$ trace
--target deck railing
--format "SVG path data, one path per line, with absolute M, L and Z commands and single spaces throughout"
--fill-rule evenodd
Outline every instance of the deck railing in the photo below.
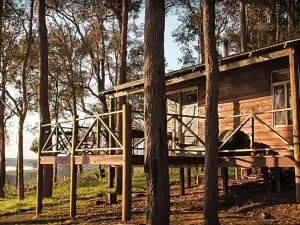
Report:
M 247 152 L 260 151 L 280 151 L 282 150 L 291 151 L 294 149 L 292 143 L 284 137 L 277 131 L 271 126 L 260 118 L 258 116 L 265 114 L 273 114 L 277 112 L 291 111 L 291 107 L 286 109 L 273 110 L 262 112 L 258 112 L 251 114 L 244 114 L 228 116 L 220 116 L 219 119 L 220 121 L 225 119 L 236 118 L 244 118 L 244 119 L 221 144 L 219 147 L 219 153 L 230 153 Z M 195 154 L 204 155 L 205 149 L 205 140 L 199 135 L 200 131 L 204 134 L 205 126 L 202 126 L 203 130 L 197 131 L 192 130 L 189 123 L 182 120 L 185 118 L 195 119 L 197 124 L 199 120 L 205 121 L 205 116 L 196 116 L 180 114 L 175 114 L 167 113 L 167 123 L 172 125 L 167 126 L 172 129 L 172 136 L 168 135 L 169 146 L 168 150 L 170 153 L 170 155 L 187 155 L 184 153 L 190 153 Z M 258 148 L 253 148 L 256 137 L 255 122 L 257 122 L 264 127 L 276 137 L 284 143 L 287 147 Z M 249 122 L 251 130 L 249 135 L 251 141 L 250 148 L 240 149 L 222 149 L 234 136 L 239 131 L 243 129 Z M 133 150 L 137 151 L 141 154 L 144 150 L 143 147 L 140 147 L 144 140 L 142 137 L 137 144 L 133 146 Z M 190 137 L 194 138 L 194 142 L 199 144 L 194 144 L 190 143 L 188 144 L 184 143 L 185 137 Z M 144 114 L 140 110 L 136 113 Z M 199 125 L 198 129 L 202 128 Z M 179 126 L 182 129 L 178 129 Z M 185 131 L 182 130 L 184 127 Z
M 122 135 L 118 134 L 114 131 L 114 127 L 110 123 L 110 118 L 123 113 L 121 109 L 119 111 L 97 114 L 87 117 L 81 118 L 75 117 L 71 120 L 66 120 L 48 124 L 41 125 L 41 129 L 44 129 L 46 135 L 46 139 L 42 146 L 41 151 L 41 155 L 57 155 L 62 154 L 71 155 L 72 150 L 72 146 L 74 146 L 74 150 L 76 155 L 85 154 L 109 154 L 109 151 L 123 150 L 123 144 L 120 138 Z M 88 125 L 80 126 L 79 123 L 89 124 Z M 109 146 L 108 144 L 113 142 L 114 144 Z M 77 140 L 73 140 L 75 135 Z
M 123 114 L 122 110 L 98 114 L 83 118 L 73 118 L 73 120 L 68 120 L 47 124 L 41 125 L 41 128 L 46 130 L 46 140 L 41 149 L 41 155 L 55 155 L 62 154 L 71 155 L 72 149 L 74 145 L 74 155 L 97 154 L 113 154 L 117 151 L 122 151 L 123 147 L 122 138 L 122 133 L 116 133 L 114 125 L 114 119 L 117 114 Z M 243 118 L 243 120 L 219 146 L 219 152 L 227 153 L 234 152 L 252 152 L 256 136 L 255 123 L 259 123 L 263 127 L 264 127 L 288 147 L 260 148 L 254 151 L 285 150 L 293 150 L 293 144 L 262 119 L 258 116 L 265 114 L 273 114 L 277 112 L 290 111 L 290 107 L 288 109 L 274 110 L 249 114 L 244 114 L 228 116 L 220 116 L 219 119 L 221 121 L 225 119 Z M 199 133 L 203 134 L 206 129 L 204 125 L 199 125 L 199 121 L 205 121 L 205 116 L 198 116 L 179 114 L 175 114 L 167 113 L 167 120 L 168 128 L 173 131 L 168 133 L 168 150 L 171 155 L 181 155 L 187 153 L 198 154 L 203 155 L 205 151 L 205 140 Z M 131 117 L 133 126 L 132 131 L 132 145 L 133 155 L 139 155 L 143 154 L 144 148 L 144 133 L 140 127 L 143 127 L 143 111 L 132 111 Z M 250 149 L 222 149 L 234 136 L 239 131 L 250 124 L 250 132 L 248 132 L 251 142 Z M 191 125 L 196 122 L 199 131 L 192 130 Z M 184 143 L 187 138 L 194 139 L 193 143 Z M 80 123 L 89 125 L 79 126 Z M 73 140 L 74 135 L 79 138 Z

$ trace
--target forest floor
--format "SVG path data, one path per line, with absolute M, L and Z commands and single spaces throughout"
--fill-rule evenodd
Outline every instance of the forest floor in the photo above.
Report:
M 27 186 L 26 199 L 23 201 L 17 201 L 14 187 L 8 187 L 6 193 L 8 198 L 5 200 L 0 200 L 0 225 L 3 224 L 122 224 L 121 219 L 121 204 L 109 205 L 102 204 L 98 205 L 94 204 L 98 200 L 104 203 L 105 199 L 104 195 L 107 190 L 105 179 L 99 181 L 93 173 L 88 175 L 81 175 L 78 180 L 78 188 L 77 217 L 73 221 L 68 219 L 69 211 L 69 185 L 68 181 L 61 181 L 55 186 L 53 199 L 45 199 L 43 211 L 39 217 L 35 217 L 35 191 L 32 187 L 33 184 Z M 219 180 L 220 195 L 219 206 L 219 215 L 221 224 L 232 224 L 236 225 L 261 224 L 265 225 L 274 224 L 300 224 L 300 210 L 295 203 L 295 186 L 292 178 L 286 178 L 284 188 L 280 193 L 276 193 L 276 184 L 271 181 L 268 186 L 264 186 L 262 179 L 258 178 L 237 181 L 233 180 L 229 180 L 229 195 L 225 197 L 222 192 L 221 180 Z M 202 212 L 203 190 L 203 184 L 197 186 L 194 184 L 192 188 L 186 188 L 186 192 L 184 196 L 180 196 L 179 192 L 178 175 L 178 170 L 172 169 L 170 174 L 171 192 L 171 220 L 170 224 L 201 224 L 203 216 Z M 145 178 L 141 170 L 135 170 L 133 181 L 132 218 L 129 224 L 145 224 Z

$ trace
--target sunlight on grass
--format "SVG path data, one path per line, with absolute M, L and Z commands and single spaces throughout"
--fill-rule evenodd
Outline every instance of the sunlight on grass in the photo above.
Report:
M 0 216 L 7 215 L 15 214 L 26 211 L 34 210 L 36 205 L 35 199 L 36 201 L 35 190 L 35 183 L 31 182 L 30 184 L 26 184 L 25 200 L 20 201 L 18 199 L 16 187 L 12 185 L 6 186 L 6 199 L 0 199 Z M 109 190 L 107 184 L 107 178 L 98 179 L 94 172 L 90 172 L 78 176 L 77 186 L 78 206 L 79 208 L 88 204 L 88 199 L 104 198 L 106 192 L 111 191 L 113 193 L 114 189 Z M 51 206 L 49 207 L 58 206 L 64 208 L 69 208 L 70 182 L 70 178 L 64 181 L 60 180 L 55 184 L 52 198 L 44 198 L 43 203 L 44 207 Z M 143 167 L 134 168 L 134 174 L 133 172 L 132 182 L 133 192 L 146 192 L 146 179 Z M 170 184 L 172 185 L 179 182 L 179 172 L 178 168 L 173 168 L 175 169 L 170 169 Z

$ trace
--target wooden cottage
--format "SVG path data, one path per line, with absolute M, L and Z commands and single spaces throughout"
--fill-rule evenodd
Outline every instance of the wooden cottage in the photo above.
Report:
M 256 167 L 275 167 L 277 172 L 277 190 L 280 190 L 280 167 L 295 167 L 296 195 L 296 201 L 300 204 L 300 165 L 299 142 L 299 118 L 300 114 L 299 89 L 300 39 L 295 39 L 254 50 L 220 58 L 219 63 L 220 76 L 219 83 L 219 123 L 220 141 L 219 150 L 220 154 L 218 166 L 223 170 L 224 191 L 227 191 L 228 172 L 226 168 L 239 166 L 247 168 Z M 37 215 L 42 211 L 42 194 L 43 164 L 70 164 L 71 182 L 70 203 L 70 216 L 74 217 L 76 213 L 76 165 L 83 164 L 95 164 L 119 166 L 123 166 L 123 189 L 122 220 L 126 221 L 130 218 L 131 190 L 131 166 L 143 165 L 143 129 L 141 125 L 143 122 L 142 109 L 124 104 L 122 109 L 114 110 L 114 99 L 121 96 L 138 95 L 142 98 L 144 87 L 144 80 L 140 79 L 117 86 L 100 94 L 110 97 L 110 112 L 92 115 L 86 118 L 79 118 L 75 117 L 71 120 L 58 122 L 50 124 L 40 124 L 40 132 L 38 158 Z M 205 65 L 201 64 L 171 72 L 165 75 L 167 93 L 169 157 L 168 164 L 172 166 L 191 166 L 204 164 L 205 146 L 204 131 L 209 128 L 205 127 Z M 122 114 L 123 125 L 122 134 L 115 132 L 114 119 L 117 114 Z M 82 121 L 91 120 L 83 135 L 78 135 Z M 106 133 L 109 137 L 109 141 L 104 146 L 101 137 Z M 244 134 L 243 138 L 236 141 L 237 145 L 229 145 L 240 134 Z M 181 186 L 183 190 L 183 170 L 181 170 Z M 69 123 L 70 131 L 64 128 Z M 121 150 L 121 155 L 113 154 Z M 113 180 L 109 178 L 109 188 Z M 55 138 L 54 145 L 50 140 Z
M 219 106 L 218 110 L 220 119 L 219 123 L 220 135 L 224 130 L 229 130 L 233 131 L 243 125 L 241 130 L 248 134 L 256 142 L 261 142 L 276 150 L 281 154 L 287 154 L 287 152 L 292 150 L 293 136 L 292 96 L 291 83 L 291 69 L 298 73 L 298 63 L 300 63 L 294 56 L 297 55 L 297 46 L 300 45 L 300 39 L 296 39 L 290 41 L 279 43 L 269 46 L 251 51 L 220 58 L 219 63 L 220 77 L 219 102 Z M 166 79 L 168 102 L 168 113 L 182 114 L 181 118 L 185 123 L 189 123 L 189 127 L 202 138 L 205 129 L 204 122 L 205 106 L 205 86 L 206 82 L 205 73 L 205 65 L 202 64 L 168 73 L 166 75 Z M 104 93 L 116 97 L 143 92 L 143 87 L 144 81 L 141 79 L 117 86 Z M 188 131 L 183 134 L 184 138 L 179 136 L 178 123 L 175 130 L 177 132 L 176 137 L 184 139 L 181 141 L 187 144 L 194 142 L 194 138 Z M 172 133 L 173 126 L 169 120 L 168 131 Z M 196 118 L 190 118 L 187 116 L 193 116 Z

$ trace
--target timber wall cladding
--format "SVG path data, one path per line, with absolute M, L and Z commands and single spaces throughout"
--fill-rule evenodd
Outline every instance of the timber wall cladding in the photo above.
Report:
M 221 117 L 244 114 L 250 114 L 272 110 L 272 90 L 271 75 L 274 71 L 288 68 L 288 58 L 287 57 L 257 64 L 220 73 L 219 105 L 218 109 L 220 118 Z M 255 128 L 255 141 L 267 144 L 274 148 L 285 147 L 288 146 L 264 126 L 255 120 L 254 122 Z M 258 115 L 258 117 L 291 142 L 292 142 L 292 126 L 274 127 L 273 124 L 273 114 L 266 114 Z M 225 130 L 233 130 L 241 124 L 246 119 L 245 115 L 244 117 L 221 119 L 219 121 L 219 127 L 220 133 Z M 203 76 L 198 87 L 198 99 L 199 115 L 205 115 L 205 79 Z M 198 125 L 199 135 L 204 136 L 205 127 L 204 125 L 204 121 L 199 121 Z M 241 129 L 251 137 L 251 120 Z

